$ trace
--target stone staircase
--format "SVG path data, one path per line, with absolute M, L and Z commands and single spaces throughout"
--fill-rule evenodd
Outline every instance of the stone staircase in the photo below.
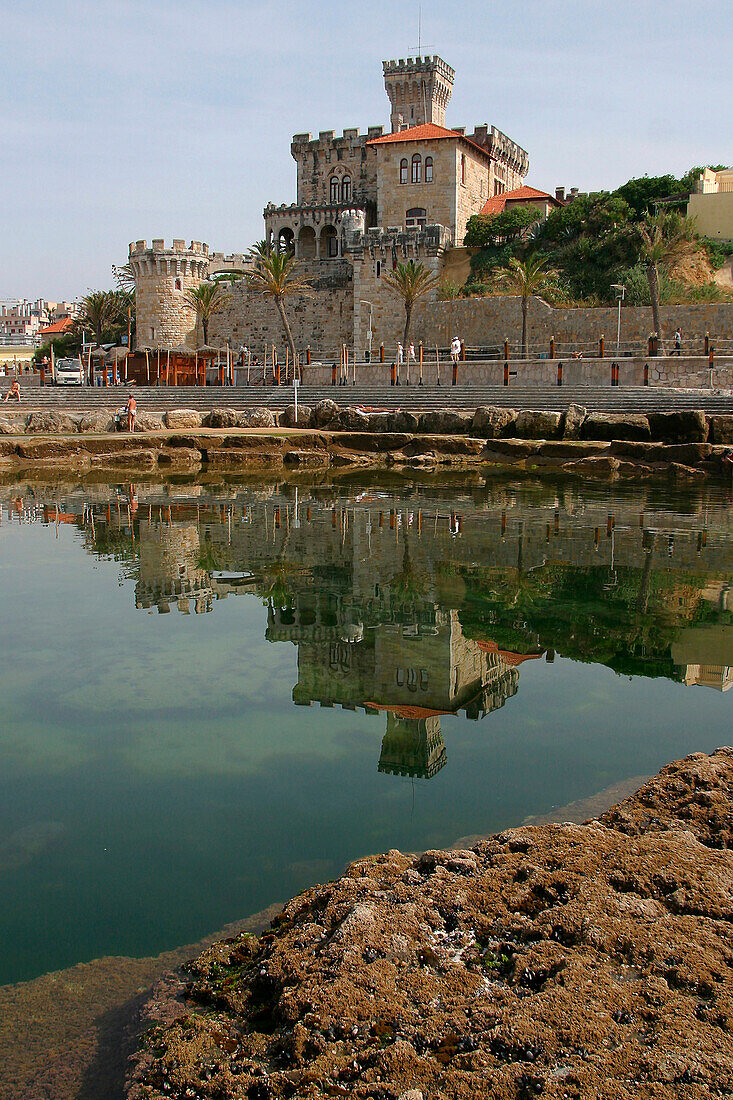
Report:
M 472 411 L 481 404 L 513 408 L 562 411 L 574 402 L 592 411 L 620 413 L 700 409 L 708 413 L 733 413 L 733 395 L 714 391 L 680 390 L 665 387 L 535 386 L 512 384 L 508 386 L 379 387 L 362 385 L 299 387 L 299 404 L 311 406 L 327 397 L 342 406 L 357 405 L 372 409 L 404 409 L 412 411 L 425 411 L 443 407 Z M 210 387 L 135 387 L 134 392 L 140 412 L 161 412 L 174 408 L 190 408 L 202 412 L 218 407 L 229 407 L 239 410 L 261 405 L 279 411 L 293 403 L 293 386 L 239 386 L 230 388 Z M 23 390 L 23 409 L 52 409 L 71 412 L 122 408 L 129 392 L 124 388 L 32 387 Z M 0 407 L 0 413 L 18 408 L 13 401 Z

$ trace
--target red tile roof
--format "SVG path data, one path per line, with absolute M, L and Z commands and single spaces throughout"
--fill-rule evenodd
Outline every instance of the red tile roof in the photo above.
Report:
M 503 212 L 507 202 L 550 201 L 553 206 L 560 206 L 559 202 L 553 195 L 525 185 L 519 188 L 489 198 L 480 211 L 481 215 L 491 215 Z
M 39 329 L 39 336 L 57 336 L 67 331 L 73 324 L 73 319 L 69 317 L 66 317 L 46 327 Z
M 489 156 L 487 150 L 457 131 L 445 128 L 433 123 L 427 123 L 373 139 L 366 144 L 375 145 L 430 140 L 452 139 L 466 143 L 473 149 L 482 153 L 485 157 Z

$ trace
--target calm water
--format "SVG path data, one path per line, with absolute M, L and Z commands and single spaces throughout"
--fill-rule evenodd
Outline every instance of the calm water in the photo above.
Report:
M 582 489 L 575 483 L 380 485 L 352 489 L 295 483 L 0 486 L 0 600 L 3 646 L 0 681 L 0 984 L 104 954 L 151 954 L 185 943 L 339 872 L 355 856 L 392 847 L 420 849 L 503 827 L 656 769 L 677 756 L 731 742 L 733 663 L 733 518 L 726 490 Z

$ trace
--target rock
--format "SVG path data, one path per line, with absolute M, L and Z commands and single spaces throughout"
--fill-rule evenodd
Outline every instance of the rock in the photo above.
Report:
M 206 450 L 204 458 L 211 469 L 235 469 L 245 467 L 256 469 L 281 468 L 283 464 L 283 453 L 278 450 L 258 450 L 239 447 L 235 448 L 218 448 Z
M 482 406 L 477 408 L 474 414 L 471 429 L 473 434 L 479 437 L 489 439 L 511 434 L 511 430 L 518 416 L 515 410 L 494 406 Z
M 231 428 L 237 426 L 237 420 L 238 414 L 236 410 L 229 408 L 218 408 L 210 411 L 203 419 L 203 426 L 217 429 L 222 428 Z
M 0 457 L 6 458 L 15 455 L 17 446 L 16 442 L 12 439 L 0 437 Z
M 471 414 L 445 409 L 441 409 L 423 413 L 419 417 L 419 431 L 425 433 L 432 433 L 449 435 L 469 433 L 471 431 L 473 418 Z
M 564 413 L 562 423 L 562 434 L 564 439 L 573 440 L 581 439 L 582 426 L 587 416 L 587 411 L 585 407 L 572 403 Z
M 69 415 L 52 410 L 29 413 L 26 429 L 27 433 L 61 434 L 78 433 L 80 420 Z
M 570 459 L 580 459 L 591 455 L 596 455 L 610 448 L 611 444 L 587 441 L 571 440 L 561 440 L 559 441 L 549 441 L 541 442 L 538 453 L 540 457 L 560 461 L 566 461 Z
M 395 433 L 413 433 L 417 431 L 419 422 L 418 416 L 410 412 L 398 409 L 388 415 L 388 431 Z
M 242 428 L 269 428 L 275 426 L 275 416 L 270 409 L 263 407 L 257 407 L 250 410 L 246 410 L 238 414 L 236 422 L 236 426 Z
M 287 465 L 302 468 L 326 467 L 330 465 L 330 454 L 326 451 L 317 451 L 302 449 L 292 449 L 285 452 L 284 456 L 284 460 Z
M 733 415 L 725 414 L 715 414 L 710 417 L 710 431 L 712 444 L 733 444 Z
M 522 459 L 538 454 L 542 445 L 541 441 L 509 439 L 496 439 L 487 442 L 484 453 L 491 453 L 506 456 L 511 459 Z
M 295 418 L 295 408 L 294 404 L 288 405 L 284 411 L 279 415 L 278 422 L 280 426 L 291 428 L 296 427 L 307 428 L 312 426 L 312 411 L 310 406 L 298 403 L 298 412 L 297 425 Z
M 615 440 L 610 443 L 610 453 L 618 457 L 646 462 L 658 461 L 662 451 L 662 445 L 658 443 L 626 441 L 622 440 Z
M 332 399 L 324 399 L 316 404 L 312 409 L 310 426 L 320 428 L 329 426 L 338 422 L 339 407 Z
M 155 432 L 163 430 L 163 419 L 162 415 L 145 412 L 140 412 L 139 407 L 135 421 L 135 432 Z M 125 425 L 125 419 L 124 417 L 121 424 Z
M 687 443 L 706 442 L 708 437 L 708 423 L 704 412 L 697 410 L 680 410 L 671 412 L 649 412 L 648 417 L 652 439 L 670 443 Z
M 670 463 L 669 471 L 671 476 L 680 481 L 701 481 L 706 479 L 707 475 L 706 471 L 701 469 L 688 466 L 677 462 Z
M 182 408 L 167 411 L 164 415 L 164 419 L 165 427 L 171 429 L 183 429 L 200 428 L 202 424 L 202 418 L 200 413 L 195 410 Z
M 556 438 L 560 433 L 561 416 L 559 412 L 535 410 L 521 410 L 517 416 L 516 424 L 514 429 L 518 438 L 539 440 Z
M 607 413 L 595 412 L 589 414 L 583 424 L 582 435 L 584 439 L 609 441 L 619 440 L 645 441 L 651 439 L 649 421 L 645 415 L 630 413 Z
M 99 410 L 101 411 L 90 412 L 83 415 L 80 420 L 78 429 L 80 433 L 84 433 L 101 434 L 115 431 L 115 422 L 113 414 L 110 410 Z
M 0 435 L 15 435 L 24 433 L 27 419 L 26 413 L 20 413 L 12 414 L 0 416 Z
M 340 411 L 338 420 L 340 429 L 347 431 L 368 431 L 370 428 L 370 420 L 369 415 L 359 408 L 353 407 L 348 407 Z
M 373 412 L 368 414 L 369 422 L 369 430 L 375 432 L 386 432 L 390 430 L 389 427 L 390 414 L 387 412 Z
M 201 452 L 197 449 L 182 447 L 175 447 L 171 448 L 163 448 L 158 451 L 157 458 L 159 466 L 177 470 L 197 469 L 201 465 L 202 459 Z
M 105 467 L 122 467 L 136 469 L 151 469 L 157 465 L 157 454 L 155 450 L 147 448 L 132 448 L 128 450 L 105 452 L 94 456 L 94 465 Z
M 712 453 L 712 445 L 707 443 L 688 443 L 673 445 L 659 445 L 659 460 L 682 464 L 686 466 L 693 466 L 705 461 Z
M 563 469 L 570 473 L 574 473 L 593 478 L 602 478 L 615 477 L 620 467 L 620 460 L 610 455 L 587 457 L 575 462 L 568 462 L 563 465 Z
M 337 881 L 309 888 L 288 903 L 262 937 L 241 934 L 208 948 L 186 967 L 186 987 L 176 986 L 173 999 L 153 998 L 141 1009 L 148 1029 L 128 1073 L 127 1100 L 160 1100 L 167 1095 L 311 1100 L 321 1096 L 527 1100 L 534 1095 L 698 1100 L 733 1092 L 733 1005 L 730 986 L 730 910 L 733 887 L 733 749 L 722 749 L 710 756 L 695 754 L 666 768 L 635 795 L 594 821 L 509 828 L 461 852 L 431 851 L 415 856 L 394 851 L 356 860 Z

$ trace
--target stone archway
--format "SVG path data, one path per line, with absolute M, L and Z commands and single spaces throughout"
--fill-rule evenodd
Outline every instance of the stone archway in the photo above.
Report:
M 303 260 L 310 260 L 317 258 L 317 245 L 316 234 L 314 228 L 310 226 L 305 226 L 301 228 L 298 238 L 298 257 Z
M 280 229 L 277 238 L 277 249 L 281 252 L 294 252 L 295 247 L 294 238 L 294 233 L 292 229 L 288 227 L 284 227 Z
M 334 259 L 339 257 L 339 244 L 337 231 L 333 225 L 325 225 L 321 231 L 320 238 L 320 259 Z

